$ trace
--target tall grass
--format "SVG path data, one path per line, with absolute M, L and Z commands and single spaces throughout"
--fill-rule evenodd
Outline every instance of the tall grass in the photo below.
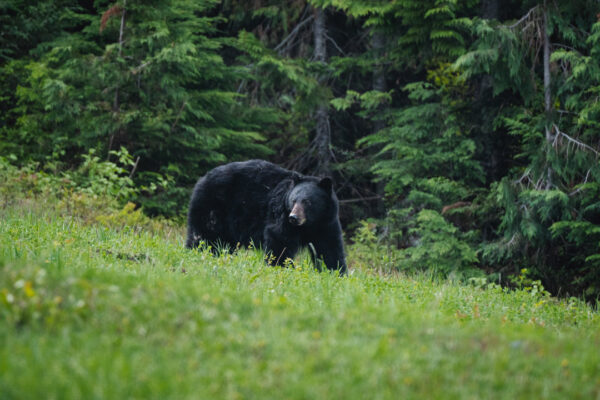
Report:
M 66 208 L 76 194 L 57 200 L 37 192 L 6 201 L 0 213 L 0 399 L 87 399 L 158 398 L 189 399 L 444 398 L 522 398 L 587 399 L 600 398 L 600 319 L 597 311 L 577 299 L 558 300 L 530 287 L 514 291 L 483 283 L 478 287 L 450 281 L 440 281 L 427 275 L 375 274 L 370 267 L 349 259 L 352 269 L 348 277 L 314 271 L 307 256 L 301 256 L 294 269 L 266 267 L 262 253 L 251 249 L 215 257 L 208 251 L 187 251 L 183 245 L 183 230 L 173 225 L 132 217 L 134 211 L 104 210 L 100 207 L 85 208 L 85 197 L 77 207 Z

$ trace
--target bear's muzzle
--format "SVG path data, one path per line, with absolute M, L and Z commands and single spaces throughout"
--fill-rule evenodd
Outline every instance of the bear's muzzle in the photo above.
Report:
M 292 210 L 289 215 L 288 218 L 289 223 L 295 226 L 299 226 L 303 225 L 306 221 L 305 211 L 304 210 L 303 206 L 299 203 L 294 203 Z

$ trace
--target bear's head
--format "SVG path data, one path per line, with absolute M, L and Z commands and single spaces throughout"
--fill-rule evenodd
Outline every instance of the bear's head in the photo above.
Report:
M 289 223 L 295 226 L 309 226 L 317 221 L 321 221 L 323 217 L 327 215 L 328 210 L 331 206 L 333 189 L 331 179 L 327 177 L 317 180 L 301 181 L 294 185 L 287 197 L 287 208 L 289 212 L 288 219 Z

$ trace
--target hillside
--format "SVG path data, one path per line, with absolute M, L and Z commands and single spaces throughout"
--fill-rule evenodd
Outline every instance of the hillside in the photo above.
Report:
M 174 219 L 185 215 L 190 192 L 201 175 L 228 162 L 263 159 L 305 175 L 332 178 L 340 206 L 340 221 L 348 239 L 366 222 L 377 243 L 391 250 L 394 261 L 379 268 L 385 271 L 425 270 L 463 279 L 483 276 L 506 287 L 526 268 L 528 279 L 541 282 L 550 294 L 594 302 L 600 298 L 600 106 L 600 2 L 588 0 L 555 1 L 541 0 L 391 0 L 274 0 L 228 1 L 164 0 L 151 2 L 131 0 L 4 0 L 0 8 L 0 163 L 70 179 L 69 187 L 93 182 L 93 176 L 122 181 L 110 188 L 111 195 L 142 208 L 147 216 Z M 77 181 L 74 172 L 90 172 Z
M 368 266 L 350 262 L 352 270 L 347 278 L 313 271 L 305 257 L 297 260 L 297 268 L 267 268 L 257 250 L 215 257 L 208 252 L 184 250 L 182 230 L 157 223 L 151 231 L 137 227 L 86 220 L 47 204 L 32 206 L 40 200 L 5 204 L 0 216 L 0 399 L 150 398 L 299 399 L 334 398 L 358 399 L 447 398 L 600 398 L 600 320 L 598 312 L 576 299 L 557 300 L 532 287 L 512 292 L 491 284 L 484 288 L 448 281 L 437 281 L 426 276 L 378 275 Z

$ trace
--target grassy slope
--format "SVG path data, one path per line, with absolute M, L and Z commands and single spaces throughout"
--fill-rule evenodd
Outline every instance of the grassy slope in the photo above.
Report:
M 299 269 L 267 268 L 256 251 L 221 257 L 183 250 L 181 239 L 102 227 L 98 225 L 83 225 L 74 219 L 8 209 L 0 212 L 0 398 L 87 398 L 255 398 L 259 399 L 304 398 L 457 398 L 600 398 L 600 319 L 598 313 L 580 303 L 536 297 L 526 292 L 506 292 L 498 288 L 483 290 L 449 282 L 434 282 L 424 277 L 378 277 L 358 269 L 346 279 L 308 269 L 304 259 Z

